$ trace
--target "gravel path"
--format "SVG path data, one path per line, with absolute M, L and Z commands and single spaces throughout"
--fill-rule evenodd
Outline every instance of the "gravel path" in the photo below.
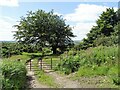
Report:
M 78 83 L 77 81 L 73 81 L 69 79 L 65 76 L 59 75 L 58 73 L 54 72 L 49 72 L 48 74 L 52 77 L 53 77 L 55 81 L 60 87 L 61 88 L 81 88 L 81 87 Z
M 43 65 L 44 63 L 43 67 L 44 66 L 48 69 L 44 69 L 44 70 L 46 73 L 47 74 L 53 78 L 54 78 L 55 83 L 58 84 L 59 88 L 80 88 L 80 86 L 78 82 L 77 81 L 73 81 L 69 79 L 64 75 L 61 75 L 57 73 L 52 70 L 51 69 L 49 66 L 45 65 L 45 63 L 43 60 Z

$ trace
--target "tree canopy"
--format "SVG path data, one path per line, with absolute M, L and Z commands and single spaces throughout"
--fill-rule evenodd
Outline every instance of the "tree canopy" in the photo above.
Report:
M 70 26 L 65 24 L 65 20 L 60 16 L 54 14 L 53 10 L 49 12 L 46 12 L 42 10 L 38 10 L 34 12 L 31 11 L 27 13 L 25 17 L 21 17 L 21 18 L 18 25 L 15 25 L 15 28 L 16 26 L 18 30 L 15 32 L 14 36 L 17 41 L 22 43 L 38 45 L 43 46 L 41 47 L 47 46 L 52 47 L 52 50 L 54 54 L 56 53 L 57 49 L 58 48 L 63 50 L 67 46 L 71 45 L 73 44 L 73 40 L 72 42 L 71 37 L 74 37 L 73 33 L 70 31 L 72 30 Z

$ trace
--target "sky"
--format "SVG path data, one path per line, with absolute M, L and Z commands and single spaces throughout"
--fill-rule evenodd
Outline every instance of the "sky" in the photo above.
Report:
M 39 9 L 45 10 L 47 12 L 51 11 L 53 9 L 55 14 L 60 15 L 62 15 L 63 18 L 66 19 L 66 24 L 70 25 L 72 27 L 72 31 L 75 36 L 76 34 L 76 37 L 71 39 L 76 40 L 81 40 L 84 38 L 86 38 L 86 34 L 90 31 L 92 27 L 96 25 L 96 23 L 95 23 L 101 13 L 107 9 L 105 8 L 111 8 L 113 7 L 116 11 L 118 7 L 118 1 L 113 0 L 112 2 L 106 1 L 106 2 L 101 0 L 101 2 L 97 0 L 91 0 L 93 1 L 87 0 L 88 1 L 83 0 L 77 1 L 79 0 L 72 2 L 74 1 L 66 1 L 68 0 L 60 1 L 58 0 L 57 2 L 54 0 L 45 1 L 45 0 L 25 0 L 0 0 L 0 41 L 14 41 L 13 37 L 14 31 L 18 30 L 12 26 L 19 24 L 20 18 L 20 17 L 25 16 L 26 16 L 28 10 L 29 11 L 33 11 L 33 12 Z

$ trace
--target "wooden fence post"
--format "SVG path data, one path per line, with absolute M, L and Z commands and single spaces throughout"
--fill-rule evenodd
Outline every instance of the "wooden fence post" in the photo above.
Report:
M 41 63 L 41 71 L 42 69 L 42 59 L 39 61 L 41 61 L 40 65 Z
M 30 60 L 30 72 L 31 70 L 31 58 Z
M 52 57 L 51 59 L 51 70 L 52 68 Z

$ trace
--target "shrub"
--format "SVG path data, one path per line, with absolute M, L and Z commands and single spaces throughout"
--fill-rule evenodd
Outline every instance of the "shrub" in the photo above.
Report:
M 26 68 L 24 64 L 18 61 L 4 60 L 1 67 L 2 71 L 3 78 L 2 83 L 2 89 L 7 90 L 22 90 L 23 89 L 24 90 L 26 81 L 26 72 L 27 74 Z
M 73 72 L 77 71 L 80 65 L 79 60 L 78 62 L 79 58 L 78 60 L 79 56 L 74 57 L 70 56 L 68 57 L 64 59 L 63 59 L 62 63 L 60 63 L 58 64 L 58 68 L 66 74 L 69 74 Z

